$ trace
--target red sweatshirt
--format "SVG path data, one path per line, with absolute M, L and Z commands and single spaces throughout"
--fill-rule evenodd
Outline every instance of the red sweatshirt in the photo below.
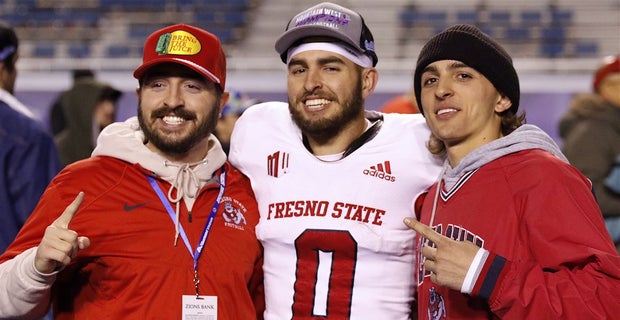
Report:
M 590 190 L 590 183 L 578 170 L 547 152 L 539 150 L 526 150 L 503 156 L 461 176 L 450 190 L 443 189 L 438 201 L 434 222 L 430 222 L 436 185 L 431 188 L 422 208 L 421 222 L 432 225 L 435 230 L 452 239 L 472 241 L 490 252 L 470 295 L 434 284 L 421 264 L 419 272 L 419 319 L 609 319 L 620 316 L 620 259 L 604 226 L 601 213 Z
M 13 243 L 0 258 L 0 263 L 39 243 L 47 226 L 53 222 L 81 190 L 85 193 L 85 199 L 69 226 L 79 234 L 90 238 L 91 245 L 76 256 L 68 266 L 59 273 L 52 289 L 52 301 L 57 319 L 181 319 L 182 295 L 195 295 L 193 260 L 181 237 L 174 246 L 175 225 L 147 178 L 151 173 L 139 166 L 111 157 L 99 156 L 73 164 L 61 172 L 50 184 L 33 213 Z M 264 307 L 262 291 L 262 250 L 253 230 L 259 217 L 249 181 L 226 162 L 226 185 L 222 200 L 202 253 L 198 261 L 200 295 L 217 296 L 218 306 L 218 320 L 255 319 Z M 184 229 L 194 251 L 219 191 L 219 184 L 214 181 L 200 190 L 193 205 L 191 223 L 185 204 L 180 206 L 180 224 Z M 171 184 L 155 177 L 160 188 L 166 195 Z

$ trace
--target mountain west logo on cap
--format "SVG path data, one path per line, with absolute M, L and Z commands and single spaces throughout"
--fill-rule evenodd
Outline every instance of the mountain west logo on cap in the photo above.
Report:
M 293 46 L 297 45 L 304 39 L 309 38 L 308 42 L 317 42 L 310 39 L 313 38 L 319 39 L 322 37 L 328 37 L 341 41 L 350 46 L 354 49 L 372 58 L 373 66 L 377 63 L 378 59 L 375 52 L 375 46 L 374 39 L 363 18 L 359 13 L 331 2 L 323 2 L 305 10 L 292 18 L 287 25 L 286 30 L 276 41 L 275 48 L 284 63 L 286 63 L 287 51 Z
M 169 54 L 180 55 L 194 55 L 199 53 L 201 49 L 201 43 L 195 36 L 188 32 L 180 30 L 160 35 L 155 50 L 160 56 Z
M 299 16 L 295 17 L 295 27 L 307 25 L 316 25 L 323 26 L 338 30 L 338 29 L 345 28 L 349 25 L 351 17 L 344 12 L 334 9 L 326 7 L 313 9 Z M 364 46 L 359 48 L 375 51 L 373 40 L 364 39 Z M 346 30 L 341 32 L 347 32 Z
M 337 10 L 332 9 L 328 8 L 317 8 L 303 14 L 295 18 L 295 27 L 309 24 L 316 25 L 320 25 L 336 29 L 338 29 L 342 26 L 346 26 L 349 22 L 349 17 L 344 13 Z

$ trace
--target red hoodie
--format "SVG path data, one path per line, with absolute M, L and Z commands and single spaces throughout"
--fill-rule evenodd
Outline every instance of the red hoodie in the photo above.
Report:
M 157 164 L 139 139 L 118 139 L 121 134 L 133 132 L 135 118 L 130 127 L 125 124 L 112 125 L 112 138 L 103 142 L 106 153 L 118 156 L 97 156 L 77 162 L 65 168 L 50 184 L 30 217 L 15 240 L 0 258 L 0 273 L 5 262 L 27 249 L 38 245 L 46 229 L 81 190 L 85 195 L 84 200 L 68 227 L 90 240 L 90 246 L 77 255 L 66 268 L 59 272 L 51 290 L 55 319 L 181 319 L 183 295 L 195 295 L 193 258 L 180 236 L 175 247 L 175 224 L 147 178 L 152 176 L 163 193 L 167 195 L 171 184 L 152 171 L 156 170 L 177 172 L 177 168 L 164 167 L 163 162 Z M 218 320 L 229 319 L 233 320 L 262 318 L 264 303 L 262 287 L 262 249 L 253 230 L 259 219 L 256 202 L 248 179 L 226 162 L 225 189 L 197 267 L 200 281 L 199 288 L 200 295 L 217 297 Z M 214 143 L 204 165 L 191 171 L 206 185 L 197 190 L 192 204 L 181 200 L 179 207 L 180 226 L 184 229 L 192 249 L 195 250 L 220 189 L 219 180 L 210 177 L 219 177 L 225 157 L 219 143 Z M 144 159 L 151 169 L 118 158 Z M 192 213 L 192 222 L 188 218 L 188 206 Z M 8 272 L 10 276 L 16 277 L 17 272 Z M 55 277 L 49 277 L 50 285 Z

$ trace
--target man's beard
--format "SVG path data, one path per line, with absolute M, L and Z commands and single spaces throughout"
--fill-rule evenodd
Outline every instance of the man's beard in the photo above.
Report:
M 138 117 L 139 123 L 147 141 L 152 144 L 163 153 L 178 156 L 186 155 L 191 149 L 210 135 L 214 130 L 218 120 L 219 115 L 217 105 L 220 105 L 218 100 L 204 120 L 198 122 L 198 127 L 184 137 L 180 138 L 172 138 L 154 129 L 149 125 L 152 122 L 146 123 L 140 105 L 138 107 Z M 196 116 L 193 112 L 189 112 L 183 108 L 178 108 L 172 109 L 163 107 L 152 112 L 150 120 L 153 121 L 171 113 L 188 121 L 196 120 Z
M 312 137 L 317 143 L 324 143 L 330 140 L 339 134 L 344 129 L 345 125 L 358 117 L 360 113 L 364 113 L 364 100 L 362 97 L 362 84 L 360 82 L 350 96 L 341 103 L 342 109 L 341 113 L 333 117 L 317 120 L 316 121 L 305 119 L 302 111 L 296 109 L 289 99 L 289 109 L 292 119 L 305 135 Z

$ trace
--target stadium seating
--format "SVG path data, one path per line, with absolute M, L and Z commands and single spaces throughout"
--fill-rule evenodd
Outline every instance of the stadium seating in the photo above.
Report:
M 15 27 L 24 45 L 21 54 L 22 58 L 63 58 L 67 59 L 140 58 L 143 39 L 154 30 L 169 24 L 181 22 L 203 27 L 218 35 L 230 55 L 240 53 L 272 58 L 273 40 L 283 27 L 279 21 L 290 16 L 299 9 L 317 3 L 310 0 L 289 1 L 285 0 L 106 0 L 0 0 L 0 21 Z M 511 0 L 450 0 L 434 1 L 386 0 L 379 2 L 372 0 L 361 0 L 348 3 L 351 8 L 365 14 L 367 23 L 372 24 L 383 61 L 403 59 L 418 51 L 422 44 L 433 34 L 454 23 L 476 24 L 485 32 L 506 44 L 517 59 L 521 56 L 548 59 L 568 57 L 593 57 L 620 52 L 620 3 L 606 0 L 551 0 L 547 1 L 527 0 L 517 3 Z
M 169 24 L 183 22 L 206 28 L 219 36 L 223 44 L 230 45 L 240 40 L 248 21 L 247 14 L 251 0 L 101 0 L 67 1 L 19 0 L 17 5 L 0 1 L 0 21 L 15 27 L 22 41 L 34 44 L 27 47 L 31 49 L 22 53 L 23 57 L 49 58 L 62 57 L 83 59 L 92 58 L 116 58 L 138 56 L 142 53 L 131 48 L 141 45 L 145 38 L 154 30 Z M 106 30 L 103 24 L 116 26 L 113 32 Z M 122 39 L 124 43 L 117 43 L 117 39 Z M 44 42 L 41 46 L 36 42 Z
M 428 37 L 428 33 L 416 38 L 416 31 L 429 25 L 429 16 L 440 16 L 436 25 L 444 24 L 465 23 L 475 24 L 485 32 L 504 43 L 516 53 L 531 57 L 550 59 L 566 57 L 595 57 L 600 54 L 601 47 L 609 48 L 615 46 L 615 52 L 620 51 L 620 3 L 615 6 L 599 1 L 587 3 L 574 0 L 565 0 L 546 3 L 532 1 L 531 5 L 516 5 L 508 1 L 479 2 L 475 7 L 470 4 L 462 4 L 457 1 L 438 5 L 433 2 L 416 2 L 415 6 L 404 4 L 399 14 L 400 28 L 408 31 L 409 37 L 401 39 L 400 45 L 406 48 L 410 45 L 406 42 L 423 43 Z M 583 37 L 584 30 L 597 28 L 604 29 L 606 27 L 616 30 L 599 34 L 588 39 Z M 601 15 L 601 21 L 596 21 L 598 12 L 604 12 L 607 5 L 610 15 Z M 593 12 L 588 15 L 588 8 Z M 442 7 L 440 15 L 437 10 Z M 607 54 L 614 54 L 613 50 Z

